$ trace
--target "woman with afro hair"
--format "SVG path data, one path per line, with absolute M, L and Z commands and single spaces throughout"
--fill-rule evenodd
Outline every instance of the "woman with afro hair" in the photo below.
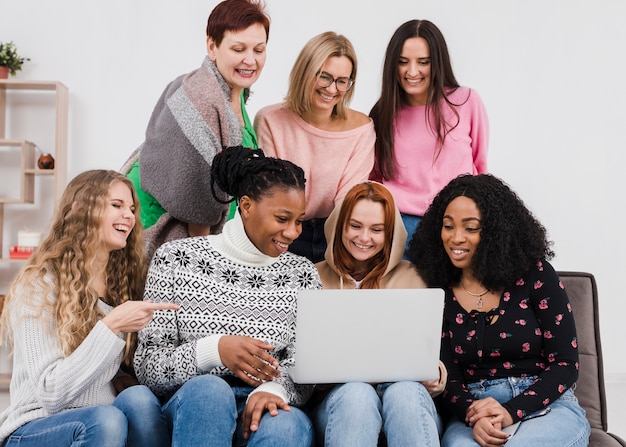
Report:
M 548 261 L 554 254 L 545 229 L 510 188 L 494 175 L 460 175 L 442 189 L 434 199 L 410 243 L 407 255 L 429 287 L 441 287 L 447 290 L 442 334 L 441 357 L 448 371 L 448 381 L 442 397 L 443 407 L 452 416 L 442 438 L 442 446 L 492 446 L 506 443 L 507 447 L 524 446 L 587 446 L 590 429 L 584 411 L 579 405 L 572 389 L 577 379 L 579 362 L 575 324 L 568 298 L 559 277 Z

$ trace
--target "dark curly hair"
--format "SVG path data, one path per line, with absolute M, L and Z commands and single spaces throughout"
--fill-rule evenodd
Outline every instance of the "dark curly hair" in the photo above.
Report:
M 450 287 L 460 282 L 461 271 L 452 264 L 442 244 L 441 232 L 444 213 L 449 203 L 457 197 L 464 196 L 475 202 L 481 214 L 481 225 L 480 242 L 471 261 L 472 275 L 490 290 L 497 290 L 508 286 L 527 271 L 533 264 L 542 259 L 551 259 L 554 255 L 545 227 L 534 217 L 514 191 L 500 179 L 490 174 L 472 175 L 465 174 L 454 179 L 439 192 L 426 212 L 411 240 L 407 255 L 429 287 Z

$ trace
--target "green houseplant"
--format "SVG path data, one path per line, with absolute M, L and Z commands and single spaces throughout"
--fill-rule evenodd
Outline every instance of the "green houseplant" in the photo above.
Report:
M 0 42 L 0 67 L 6 67 L 10 75 L 14 76 L 17 72 L 21 70 L 23 63 L 30 60 L 29 58 L 22 57 L 17 53 L 17 49 L 14 43 L 12 42 L 4 43 Z

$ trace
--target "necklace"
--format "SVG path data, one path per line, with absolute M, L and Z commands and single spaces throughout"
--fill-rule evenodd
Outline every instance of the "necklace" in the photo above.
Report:
M 482 297 L 491 291 L 487 288 L 482 292 L 478 293 L 475 293 L 468 290 L 464 285 L 462 281 L 461 280 L 461 285 L 465 292 L 470 295 L 474 297 L 478 298 L 476 302 L 476 308 L 480 310 L 483 306 L 483 302 Z

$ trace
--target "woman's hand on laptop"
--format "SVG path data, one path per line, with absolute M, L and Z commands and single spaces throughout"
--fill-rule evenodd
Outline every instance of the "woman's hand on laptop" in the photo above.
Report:
M 279 361 L 267 353 L 275 348 L 259 340 L 246 336 L 231 335 L 221 336 L 218 345 L 218 349 L 223 365 L 230 369 L 236 376 L 251 386 L 255 387 L 266 381 L 270 381 L 282 375 L 277 369 L 279 365 Z
M 289 405 L 281 398 L 274 394 L 262 391 L 258 391 L 249 395 L 247 403 L 242 416 L 242 429 L 244 439 L 248 439 L 251 432 L 257 432 L 262 415 L 267 410 L 273 416 L 279 415 L 278 408 L 286 411 L 290 411 Z

